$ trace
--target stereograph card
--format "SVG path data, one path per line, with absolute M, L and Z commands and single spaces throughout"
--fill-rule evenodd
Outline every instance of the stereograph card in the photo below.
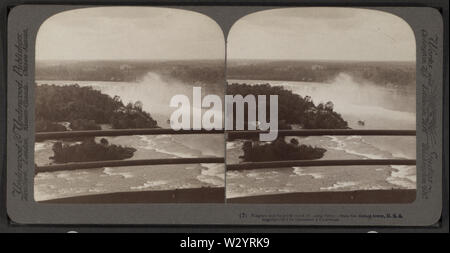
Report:
M 443 60 L 443 20 L 437 9 L 421 7 L 364 7 L 144 6 L 20 5 L 11 9 L 8 16 L 7 81 L 7 212 L 13 222 L 24 224 L 160 224 L 287 225 L 431 226 L 440 220 L 442 206 L 443 136 L 442 122 Z

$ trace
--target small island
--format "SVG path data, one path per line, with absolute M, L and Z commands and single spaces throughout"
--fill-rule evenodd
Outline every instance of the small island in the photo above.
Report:
M 296 139 L 292 139 L 289 143 L 285 142 L 284 138 L 279 138 L 274 141 L 269 143 L 263 143 L 251 141 L 246 141 L 243 146 L 244 155 L 240 157 L 246 162 L 260 162 L 269 161 L 292 160 L 305 160 L 318 159 L 322 158 L 327 149 L 300 144 Z
M 109 144 L 105 138 L 102 138 L 98 144 L 93 138 L 90 138 L 85 140 L 80 143 L 72 144 L 63 143 L 59 141 L 54 144 L 52 148 L 54 155 L 51 159 L 52 159 L 57 163 L 80 162 L 98 161 L 111 160 L 121 160 L 131 158 L 136 150 L 136 149 L 128 147 L 123 147 L 119 145 Z

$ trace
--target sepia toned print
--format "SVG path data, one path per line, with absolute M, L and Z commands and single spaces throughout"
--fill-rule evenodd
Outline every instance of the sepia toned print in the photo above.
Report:
M 224 202 L 224 134 L 172 134 L 170 127 L 170 115 L 176 109 L 169 106 L 171 97 L 180 93 L 192 99 L 192 87 L 200 87 L 205 94 L 224 95 L 224 41 L 222 31 L 213 20 L 199 13 L 165 8 L 141 7 L 98 7 L 78 9 L 59 13 L 46 20 L 40 28 L 36 42 L 35 128 L 36 132 L 35 155 L 36 170 L 34 196 L 37 202 L 68 203 L 171 203 Z
M 227 137 L 227 159 L 226 194 L 228 203 L 400 203 L 413 202 L 416 194 L 416 141 L 415 137 L 416 119 L 415 40 L 413 32 L 407 23 L 397 16 L 381 11 L 350 8 L 312 8 L 291 8 L 262 11 L 245 16 L 235 23 L 231 29 L 227 41 L 227 94 L 255 95 L 270 94 L 279 96 L 278 127 L 281 131 L 291 130 L 293 134 L 285 133 L 272 142 L 264 142 L 249 136 Z M 247 123 L 259 125 L 259 121 Z
M 5 205 L 9 223 L 39 226 L 88 224 L 120 225 L 124 228 L 152 224 L 156 232 L 161 227 L 201 225 L 259 226 L 284 230 L 283 226 L 346 227 L 382 226 L 388 229 L 438 227 L 445 202 L 442 146 L 442 93 L 445 70 L 443 22 L 439 9 L 426 7 L 328 7 L 224 6 L 183 6 L 158 7 L 140 6 L 127 7 L 115 6 L 49 5 L 22 5 L 9 8 L 6 36 L 5 131 Z
M 409 25 L 399 17 L 382 11 L 351 8 L 292 8 L 268 10 L 244 16 L 232 26 L 227 39 L 227 62 L 225 67 L 225 42 L 221 28 L 211 19 L 199 13 L 167 8 L 143 7 L 94 7 L 61 12 L 47 19 L 40 27 L 36 42 L 35 93 L 35 200 L 44 203 L 349 203 L 411 203 L 416 197 L 416 95 L 415 38 Z M 253 133 L 241 130 L 262 130 Z

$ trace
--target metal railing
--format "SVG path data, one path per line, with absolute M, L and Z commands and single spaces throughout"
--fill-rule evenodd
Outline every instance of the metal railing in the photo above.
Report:
M 194 134 L 226 134 L 228 138 L 250 138 L 258 136 L 261 133 L 267 133 L 267 131 L 260 131 L 246 130 L 242 131 L 206 130 L 182 130 L 176 131 L 172 129 L 161 129 L 131 129 L 109 130 L 77 131 L 53 132 L 40 132 L 35 134 L 35 141 L 54 140 L 71 138 L 90 137 L 120 136 L 143 135 L 171 135 Z M 115 160 L 88 162 L 77 162 L 39 166 L 35 167 L 35 173 L 66 170 L 89 169 L 105 167 L 115 167 L 157 165 L 185 164 L 202 163 L 225 163 L 225 157 L 200 157 L 198 158 L 178 158 L 156 159 L 128 160 Z M 301 160 L 258 162 L 245 162 L 237 164 L 226 164 L 226 170 L 242 170 L 268 168 L 278 168 L 298 166 L 331 166 L 398 165 L 416 165 L 416 159 L 358 159 L 356 160 Z M 416 130 L 365 130 L 343 129 L 303 129 L 301 130 L 278 130 L 278 136 L 386 136 L 416 136 Z

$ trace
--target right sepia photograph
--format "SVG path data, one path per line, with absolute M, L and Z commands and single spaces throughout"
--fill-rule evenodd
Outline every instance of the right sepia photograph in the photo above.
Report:
M 232 26 L 227 39 L 227 95 L 278 95 L 278 135 L 273 141 L 263 141 L 250 135 L 228 135 L 226 145 L 226 157 L 227 169 L 225 178 L 227 203 L 300 203 L 412 203 L 416 197 L 416 63 L 416 42 L 412 29 L 403 19 L 390 13 L 372 9 L 323 7 L 303 7 L 275 9 L 253 13 L 240 19 Z M 262 122 L 246 116 L 246 126 L 259 126 Z

